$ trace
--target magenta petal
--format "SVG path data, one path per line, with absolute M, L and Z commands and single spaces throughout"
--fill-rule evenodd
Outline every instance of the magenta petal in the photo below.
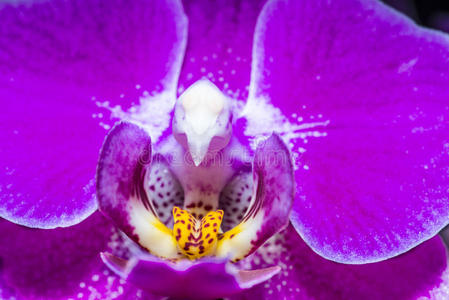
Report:
M 110 272 L 100 259 L 100 251 L 116 251 L 110 247 L 115 247 L 120 239 L 114 227 L 99 213 L 94 213 L 84 221 L 72 227 L 46 230 L 31 229 L 14 224 L 4 220 L 0 220 L 0 276 L 0 299 L 25 299 L 29 300 L 40 299 L 64 300 L 69 299 L 137 299 L 139 295 L 146 296 L 141 299 L 151 299 L 131 285 L 124 283 L 121 279 Z
M 251 50 L 256 20 L 264 2 L 263 0 L 222 0 L 218 1 L 196 0 L 183 2 L 185 10 L 189 20 L 189 29 L 187 46 L 184 63 L 180 77 L 180 86 L 183 90 L 196 81 L 204 77 L 210 80 L 221 90 L 239 100 L 246 99 L 248 93 L 247 88 L 249 84 L 251 63 Z
M 261 268 L 273 263 L 282 266 L 282 271 L 265 284 L 256 287 L 232 299 L 260 299 L 273 300 L 277 299 L 318 300 L 338 299 L 353 300 L 364 299 L 368 300 L 389 299 L 401 300 L 424 299 L 419 297 L 431 297 L 431 299 L 448 299 L 449 268 L 445 248 L 440 239 L 436 237 L 424 243 L 404 254 L 382 262 L 360 265 L 339 264 L 325 259 L 313 252 L 296 233 L 294 228 L 290 226 L 288 230 L 279 235 L 262 248 L 253 256 L 251 265 L 256 268 Z
M 181 261 L 175 264 L 171 262 L 161 260 L 149 255 L 142 256 L 138 258 L 135 257 L 129 260 L 124 260 L 108 253 L 102 253 L 102 258 L 109 268 L 132 284 L 157 295 L 173 297 L 183 299 L 212 299 L 229 296 L 267 280 L 279 272 L 279 267 L 272 267 L 251 271 L 239 271 L 236 267 L 225 260 L 210 259 L 194 262 L 186 260 Z
M 8 286 L 17 296 L 21 295 L 23 299 L 44 298 L 63 298 L 63 296 L 74 296 L 73 291 L 79 288 L 80 282 L 90 280 L 91 271 L 101 266 L 99 252 L 107 248 L 107 244 L 112 233 L 112 228 L 100 213 L 96 213 L 83 222 L 73 227 L 49 230 L 29 229 L 9 222 L 5 220 L 0 220 L 0 238 L 1 284 Z
M 281 128 L 285 137 L 298 156 L 296 173 L 297 195 L 291 219 L 297 231 L 312 248 L 322 256 L 339 262 L 358 263 L 377 261 L 400 254 L 435 235 L 449 221 L 449 37 L 437 32 L 419 28 L 407 18 L 376 1 L 341 0 L 337 1 L 269 1 L 259 19 L 255 41 L 255 59 L 249 104 L 270 111 L 271 104 L 278 108 L 285 118 L 272 109 L 275 122 L 263 121 L 267 128 Z
M 73 225 L 85 218 L 95 210 L 94 183 L 95 165 L 102 140 L 111 123 L 109 112 L 100 106 L 120 105 L 126 108 L 137 101 L 144 90 L 154 93 L 171 91 L 175 95 L 175 86 L 183 53 L 186 20 L 180 4 L 175 1 L 102 1 L 45 1 L 0 4 L 0 170 L 0 216 L 17 223 L 31 227 L 50 228 Z

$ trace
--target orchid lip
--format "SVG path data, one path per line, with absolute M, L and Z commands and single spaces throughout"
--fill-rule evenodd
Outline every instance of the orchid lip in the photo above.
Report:
M 171 165 L 160 158 L 153 160 L 150 138 L 144 130 L 133 124 L 123 122 L 115 126 L 107 137 L 100 155 L 97 179 L 98 196 L 100 209 L 109 217 L 132 239 L 152 254 L 162 258 L 178 260 L 186 257 L 194 259 L 207 255 L 238 261 L 252 253 L 270 237 L 288 224 L 288 217 L 293 201 L 294 190 L 293 169 L 288 149 L 277 135 L 272 136 L 257 147 L 252 170 L 253 176 L 237 177 L 253 181 L 246 184 L 248 193 L 252 195 L 245 215 L 226 232 L 220 234 L 220 224 L 224 213 L 220 209 L 215 213 L 210 211 L 221 204 L 205 201 L 217 201 L 231 179 L 243 172 L 251 172 L 251 169 L 225 165 L 197 167 Z M 186 219 L 178 215 L 177 208 L 173 208 L 175 223 L 173 229 L 161 222 L 158 210 L 162 208 L 157 202 L 163 195 L 159 190 L 169 186 L 175 187 L 174 182 L 178 180 L 184 192 L 184 206 L 204 210 L 207 214 L 202 228 L 197 226 L 193 218 L 200 218 L 205 215 L 185 212 Z M 198 234 L 192 232 L 194 225 L 199 234 L 204 234 L 203 249 L 196 245 L 199 240 Z M 186 200 L 191 199 L 192 195 L 197 202 L 189 204 Z M 210 183 L 220 184 L 212 189 Z M 175 194 L 174 190 L 163 194 Z M 187 246 L 194 246 L 195 252 Z M 193 183 L 197 188 L 192 190 Z M 225 173 L 227 177 L 220 179 Z M 273 152 L 276 156 L 273 161 Z

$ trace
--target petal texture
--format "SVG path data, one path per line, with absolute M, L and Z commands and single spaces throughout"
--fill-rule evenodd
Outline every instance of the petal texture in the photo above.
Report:
M 50 299 L 87 299 L 92 300 L 115 299 L 156 299 L 156 298 L 128 284 L 108 270 L 101 260 L 99 252 L 104 251 L 120 252 L 123 256 L 125 241 L 112 225 L 97 211 L 81 223 L 71 227 L 46 230 L 32 229 L 13 224 L 5 220 L 0 220 L 0 229 L 3 234 L 0 237 L 0 259 L 2 266 L 0 273 L 0 299 L 15 299 L 19 300 Z
M 112 233 L 112 228 L 101 214 L 95 213 L 82 223 L 70 228 L 47 230 L 31 229 L 19 226 L 4 220 L 0 221 L 1 234 L 0 239 L 0 259 L 2 263 L 1 275 L 3 279 L 0 284 L 9 288 L 20 299 L 42 299 L 46 298 L 56 299 L 71 296 L 75 297 L 73 291 L 78 289 L 80 282 L 88 280 L 93 275 L 92 271 L 101 267 L 99 252 L 106 249 Z
M 174 103 L 176 84 L 185 43 L 186 20 L 180 3 L 173 1 L 136 1 L 131 4 L 126 1 L 61 1 L 44 1 L 29 3 L 22 1 L 16 3 L 3 2 L 0 6 L 0 122 L 0 216 L 17 223 L 31 227 L 51 228 L 76 224 L 95 210 L 94 183 L 95 162 L 106 131 L 112 123 L 111 117 L 128 117 L 118 113 L 136 103 L 151 105 L 152 101 L 161 100 L 159 113 Z M 168 126 L 168 116 L 165 121 L 157 118 L 158 127 Z M 135 108 L 133 113 L 137 114 L 141 111 Z
M 317 300 L 321 299 L 344 300 L 368 299 L 366 300 L 387 299 L 409 300 L 414 299 L 447 299 L 448 295 L 447 287 L 449 267 L 447 263 L 447 257 L 444 245 L 438 237 L 432 239 L 404 254 L 382 262 L 362 265 L 350 265 L 336 263 L 325 259 L 313 252 L 296 233 L 291 225 L 287 230 L 279 234 L 256 252 L 252 258 L 251 267 L 258 268 L 274 264 L 282 266 L 282 271 L 269 281 L 233 298 L 233 300 L 240 299 L 280 299 Z
M 243 1 L 235 0 L 229 1 L 223 0 L 211 2 L 206 0 L 183 1 L 185 10 L 189 20 L 189 29 L 186 53 L 180 78 L 180 87 L 182 91 L 201 78 L 205 77 L 213 82 L 222 91 L 236 99 L 242 100 L 247 98 L 250 74 L 251 48 L 256 20 L 264 2 L 260 0 L 247 0 Z
M 117 274 L 136 286 L 140 287 L 156 295 L 167 296 L 183 299 L 213 299 L 228 296 L 239 292 L 269 279 L 279 271 L 279 267 L 272 267 L 251 271 L 240 271 L 233 265 L 217 259 L 211 259 L 194 262 L 184 260 L 176 264 L 170 262 L 159 260 L 154 257 L 148 255 L 139 257 L 135 257 L 129 260 L 124 260 L 107 253 L 103 253 L 102 258 L 107 265 Z
M 332 260 L 349 263 L 373 262 L 395 256 L 434 236 L 449 221 L 449 39 L 446 35 L 419 28 L 410 20 L 377 1 L 359 0 L 337 1 L 271 1 L 266 5 L 257 24 L 249 104 L 246 110 L 248 122 L 247 134 L 261 134 L 277 129 L 295 152 L 297 195 L 291 220 L 297 231 L 317 253 Z

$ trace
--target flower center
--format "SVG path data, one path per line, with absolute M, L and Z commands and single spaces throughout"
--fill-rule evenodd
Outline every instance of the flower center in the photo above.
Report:
M 175 206 L 173 209 L 173 215 L 174 221 L 173 234 L 178 244 L 179 250 L 187 257 L 191 260 L 195 260 L 204 256 L 214 254 L 216 249 L 219 231 L 223 216 L 223 211 L 220 210 L 208 212 L 200 221 L 194 217 L 187 211 Z

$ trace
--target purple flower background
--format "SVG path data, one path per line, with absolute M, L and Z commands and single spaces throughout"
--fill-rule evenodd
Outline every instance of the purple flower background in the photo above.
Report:
M 366 0 L 314 1 L 144 1 L 86 1 L 33 1 L 4 2 L 0 4 L 0 134 L 2 142 L 0 154 L 0 299 L 159 299 L 113 274 L 100 260 L 100 252 L 110 252 L 122 257 L 131 257 L 132 243 L 98 212 L 95 194 L 95 170 L 101 145 L 109 129 L 119 120 L 131 121 L 147 129 L 157 150 L 171 133 L 170 118 L 176 97 L 197 80 L 207 78 L 234 101 L 239 117 L 235 123 L 234 135 L 253 153 L 256 142 L 276 131 L 291 149 L 295 164 L 296 196 L 288 228 L 272 238 L 242 264 L 245 268 L 256 269 L 278 265 L 282 271 L 271 279 L 233 297 L 243 299 L 446 299 L 449 295 L 449 276 L 447 250 L 437 234 L 449 221 L 449 37 L 439 32 L 420 28 L 406 17 L 379 2 Z

